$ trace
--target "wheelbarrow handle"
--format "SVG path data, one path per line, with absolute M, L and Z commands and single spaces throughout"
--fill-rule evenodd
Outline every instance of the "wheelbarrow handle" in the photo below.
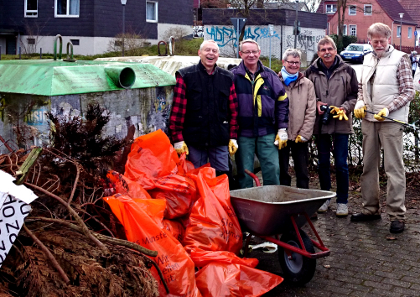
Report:
M 261 186 L 260 182 L 257 176 L 253 173 L 247 169 L 244 170 L 245 172 L 246 173 L 255 180 L 256 184 L 257 187 Z

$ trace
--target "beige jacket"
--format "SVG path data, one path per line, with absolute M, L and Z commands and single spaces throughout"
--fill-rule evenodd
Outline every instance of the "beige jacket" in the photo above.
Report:
M 310 80 L 304 77 L 302 73 L 299 73 L 298 79 L 286 86 L 283 79 L 280 74 L 280 79 L 283 84 L 289 99 L 289 125 L 287 130 L 288 132 L 288 139 L 294 141 L 299 134 L 308 140 L 312 137 L 316 114 L 316 97 L 313 84 Z

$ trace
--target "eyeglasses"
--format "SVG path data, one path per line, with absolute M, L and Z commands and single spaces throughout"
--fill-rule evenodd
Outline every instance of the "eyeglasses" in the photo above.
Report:
M 298 65 L 302 62 L 298 61 L 300 62 L 287 61 L 287 60 L 285 61 L 292 65 Z
M 255 50 L 253 51 L 241 51 L 242 54 L 247 55 L 251 54 L 252 53 L 254 55 L 258 54 L 260 52 Z

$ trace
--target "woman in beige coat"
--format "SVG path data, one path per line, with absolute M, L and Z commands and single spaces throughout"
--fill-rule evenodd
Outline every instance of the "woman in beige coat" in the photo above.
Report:
M 316 114 L 316 98 L 313 83 L 299 72 L 301 60 L 301 54 L 299 50 L 293 49 L 287 49 L 282 57 L 283 67 L 279 74 L 280 79 L 284 85 L 289 101 L 289 124 L 287 132 L 288 136 L 287 146 L 279 151 L 280 173 L 280 184 L 290 186 L 291 184 L 291 177 L 288 172 L 289 166 L 289 155 L 291 150 L 297 182 L 296 186 L 299 188 L 309 188 L 308 157 L 308 141 L 312 136 Z

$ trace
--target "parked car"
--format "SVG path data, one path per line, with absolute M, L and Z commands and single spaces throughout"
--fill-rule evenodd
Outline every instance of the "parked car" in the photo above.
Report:
M 352 43 L 347 46 L 345 50 L 343 50 L 340 54 L 343 60 L 347 61 L 358 62 L 363 63 L 364 57 L 367 54 L 373 51 L 373 50 L 370 44 L 362 44 Z

